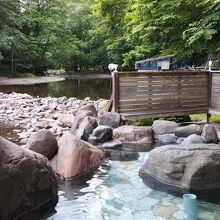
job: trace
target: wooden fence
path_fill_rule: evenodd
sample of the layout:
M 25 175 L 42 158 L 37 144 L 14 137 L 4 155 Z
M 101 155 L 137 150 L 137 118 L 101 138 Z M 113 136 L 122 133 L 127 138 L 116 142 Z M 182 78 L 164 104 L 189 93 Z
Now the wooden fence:
M 117 73 L 113 73 L 113 111 L 118 112 L 121 114 L 123 120 L 130 120 L 142 118 L 150 118 L 180 115 L 202 113 L 208 114 L 211 107 L 213 111 L 219 106 L 220 109 L 220 75 L 207 72 L 128 72 L 119 72 Z
M 218 73 L 212 72 L 214 73 L 210 73 L 210 82 L 211 80 L 210 87 L 211 87 L 210 90 L 211 90 L 210 94 L 209 103 L 210 103 L 209 108 L 209 113 L 211 114 L 215 114 L 220 115 L 220 72 Z

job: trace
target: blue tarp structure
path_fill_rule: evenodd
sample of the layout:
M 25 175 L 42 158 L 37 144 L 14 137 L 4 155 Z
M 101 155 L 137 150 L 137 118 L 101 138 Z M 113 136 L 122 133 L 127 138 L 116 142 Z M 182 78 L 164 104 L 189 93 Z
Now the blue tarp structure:
M 137 61 L 135 64 L 135 66 L 136 70 L 141 71 L 154 70 L 152 71 L 159 70 L 171 70 L 176 69 L 183 68 L 190 65 L 190 63 L 185 61 L 175 61 L 175 59 L 173 55 L 167 55 L 169 56 L 164 56 L 156 58 L 146 59 L 147 60 Z

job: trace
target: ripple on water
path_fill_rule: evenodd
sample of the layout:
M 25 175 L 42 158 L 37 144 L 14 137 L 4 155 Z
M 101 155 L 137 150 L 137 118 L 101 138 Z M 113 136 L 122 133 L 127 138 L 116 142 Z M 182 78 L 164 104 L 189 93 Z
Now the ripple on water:
M 184 219 L 183 204 L 182 198 L 176 197 L 167 193 L 153 190 L 146 186 L 138 175 L 140 167 L 147 158 L 149 153 L 139 153 L 138 160 L 122 161 L 115 160 L 111 161 L 99 168 L 96 174 L 82 186 L 70 187 L 60 192 L 59 201 L 56 208 L 56 213 L 53 213 L 50 217 L 46 217 L 43 219 L 52 220 L 99 220 L 103 219 L 132 220 L 166 220 L 164 219 L 177 220 Z M 220 220 L 220 204 L 215 204 L 204 202 L 199 202 L 198 205 L 200 219 L 209 219 Z M 68 196 L 74 193 L 74 197 Z

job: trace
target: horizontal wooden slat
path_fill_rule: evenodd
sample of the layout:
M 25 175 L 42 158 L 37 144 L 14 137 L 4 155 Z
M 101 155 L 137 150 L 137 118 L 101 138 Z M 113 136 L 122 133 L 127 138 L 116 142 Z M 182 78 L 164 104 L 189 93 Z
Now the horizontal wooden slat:
M 119 73 L 119 98 L 118 103 L 119 111 L 122 115 L 134 113 L 132 117 L 139 117 L 138 112 L 143 112 L 141 119 L 144 115 L 155 114 L 157 115 L 164 114 L 172 115 L 178 113 L 178 111 L 182 113 L 192 111 L 206 112 L 208 107 L 208 72 L 176 72 L 145 72 Z
M 135 99 L 137 101 L 145 99 L 146 100 L 164 100 L 164 101 L 172 99 L 176 99 L 180 100 L 185 99 L 191 99 L 195 98 L 199 99 L 203 98 L 207 99 L 207 93 L 201 93 L 197 95 L 197 93 L 191 94 L 193 95 L 187 94 L 182 93 L 178 94 L 171 93 L 167 94 L 168 93 L 162 94 L 150 94 L 138 93 L 136 94 L 130 94 L 129 96 L 125 94 L 123 95 L 121 95 L 121 100 L 126 100 Z
M 147 111 L 141 112 L 129 113 L 125 113 L 121 114 L 122 119 L 126 121 L 127 120 L 132 120 L 146 118 L 164 117 L 171 116 L 187 115 L 192 114 L 208 113 L 208 109 L 204 108 L 194 108 L 196 109 L 184 110 L 180 109 L 176 109 L 176 111 L 151 111 L 145 112 Z
M 184 105 L 182 106 L 189 104 L 201 104 L 205 105 L 207 104 L 205 99 L 199 100 L 193 99 L 195 100 L 191 99 L 193 100 L 186 100 L 177 102 L 176 100 L 168 100 L 165 102 L 161 102 L 157 100 L 148 101 L 140 103 L 136 102 L 137 103 L 130 103 L 120 102 L 119 105 L 121 107 L 132 106 L 136 107 L 134 106 L 144 106 L 149 107 L 153 106 L 174 105 Z

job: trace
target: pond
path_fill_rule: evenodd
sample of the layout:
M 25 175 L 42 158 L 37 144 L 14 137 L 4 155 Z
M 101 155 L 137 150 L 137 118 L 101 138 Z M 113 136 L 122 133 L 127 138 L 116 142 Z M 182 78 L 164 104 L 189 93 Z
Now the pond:
M 105 162 L 98 170 L 91 179 L 82 184 L 78 184 L 71 186 L 60 186 L 59 197 L 59 201 L 56 207 L 56 212 L 51 214 L 52 215 L 42 218 L 45 220 L 99 220 L 105 219 L 114 220 L 179 220 L 184 219 L 183 203 L 183 199 L 163 192 L 153 190 L 144 184 L 138 174 L 141 166 L 147 158 L 149 153 L 147 152 L 140 152 L 138 153 L 134 153 L 134 157 L 129 160 L 110 160 Z M 199 201 L 198 206 L 199 217 L 203 220 L 220 220 L 220 204 L 213 204 L 201 201 Z
M 83 99 L 89 96 L 92 100 L 96 100 L 102 98 L 109 99 L 111 95 L 111 79 L 67 79 L 64 81 L 54 82 L 38 84 L 30 85 L 20 85 L 0 86 L 0 92 L 9 93 L 13 92 L 22 93 L 27 93 L 33 96 L 48 97 L 46 96 L 55 97 L 62 97 L 60 96 L 75 97 L 81 99 Z

